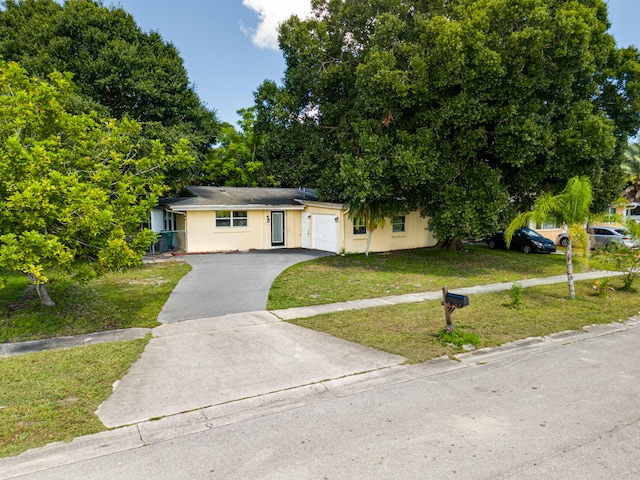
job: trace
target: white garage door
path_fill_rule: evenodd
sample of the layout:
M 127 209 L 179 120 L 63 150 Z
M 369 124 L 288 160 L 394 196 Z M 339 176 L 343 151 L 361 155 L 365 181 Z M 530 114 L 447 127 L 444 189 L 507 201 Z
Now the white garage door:
M 317 250 L 328 251 L 335 253 L 337 253 L 337 229 L 338 225 L 335 219 L 335 215 L 325 215 L 317 214 L 311 216 L 312 224 L 312 248 Z

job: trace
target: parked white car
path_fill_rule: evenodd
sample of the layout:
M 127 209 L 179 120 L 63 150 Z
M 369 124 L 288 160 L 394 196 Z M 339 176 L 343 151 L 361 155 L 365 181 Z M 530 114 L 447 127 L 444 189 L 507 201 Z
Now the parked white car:
M 563 247 L 567 247 L 568 245 L 568 234 L 565 232 L 563 232 L 557 237 L 556 244 L 561 246 Z
M 629 231 L 623 227 L 599 226 L 589 227 L 588 231 L 591 248 L 608 248 L 616 243 L 620 243 L 630 248 L 638 248 L 640 245 L 638 241 L 633 239 Z

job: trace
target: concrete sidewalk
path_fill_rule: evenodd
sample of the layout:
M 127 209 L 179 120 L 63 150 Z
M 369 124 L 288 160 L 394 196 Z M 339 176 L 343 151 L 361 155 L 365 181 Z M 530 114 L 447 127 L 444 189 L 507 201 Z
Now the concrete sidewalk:
M 442 299 L 442 291 L 427 292 L 390 296 L 370 299 L 356 300 L 322 305 L 292 308 L 270 311 L 282 320 L 290 320 L 315 316 L 321 314 L 342 311 L 419 302 L 424 301 Z M 491 293 L 509 290 L 514 282 L 499 283 L 469 287 L 455 288 L 455 293 L 463 295 L 470 295 L 486 293 Z M 562 283 L 567 281 L 566 275 L 559 275 L 550 277 L 527 279 L 519 281 L 523 288 L 541 285 L 548 285 Z M 579 273 L 574 275 L 575 281 L 595 279 L 622 275 L 622 272 L 606 271 L 599 271 L 595 272 Z
M 296 326 L 279 320 L 296 318 L 344 310 L 415 302 L 441 298 L 441 292 L 422 293 L 268 312 L 264 311 L 235 314 L 168 324 L 152 329 L 153 338 L 139 359 L 124 378 L 114 386 L 114 394 L 95 412 L 107 427 L 118 427 L 223 404 L 329 380 L 390 368 L 404 363 L 404 358 L 339 339 L 330 335 Z M 456 289 L 457 294 L 477 294 L 507 290 L 513 286 L 511 282 Z M 521 281 L 524 286 L 559 283 L 567 280 L 564 276 Z M 592 279 L 613 275 L 615 272 L 593 272 L 577 275 L 577 279 Z
M 625 322 L 594 326 L 579 332 L 563 332 L 543 338 L 533 338 L 457 356 L 458 361 L 442 358 L 415 365 L 403 365 L 325 381 L 153 420 L 32 449 L 16 457 L 0 459 L 0 480 L 19 478 L 48 479 L 97 478 L 209 478 L 215 470 L 215 478 L 309 478 L 308 466 L 315 464 L 317 477 L 341 478 L 354 465 L 352 456 L 341 454 L 366 447 L 351 478 L 396 478 L 401 470 L 415 467 L 415 474 L 405 478 L 425 478 L 425 469 L 434 468 L 432 457 L 445 469 L 431 475 L 435 478 L 550 478 L 546 468 L 555 463 L 553 478 L 581 479 L 595 465 L 599 472 L 590 478 L 637 478 L 637 436 L 622 436 L 612 443 L 602 442 L 610 434 L 619 434 L 628 417 L 638 418 L 629 407 L 637 391 L 634 373 L 640 317 Z M 290 467 L 298 467 L 298 473 L 286 476 L 271 463 L 277 461 L 266 447 Z M 357 429 L 348 422 L 352 419 L 369 419 L 371 424 Z M 566 355 L 583 378 L 575 379 L 568 366 Z M 589 385 L 600 386 L 601 393 L 584 394 Z M 390 460 L 399 462 L 404 466 L 384 471 Z M 240 476 L 237 469 L 248 464 L 253 471 Z M 420 400 L 417 411 L 407 407 L 415 397 Z M 527 464 L 535 472 L 523 476 L 521 468 Z M 506 464 L 511 475 L 496 474 Z M 474 476 L 470 473 L 489 468 L 490 473 Z M 591 434 L 572 440 L 578 430 Z M 603 407 L 600 398 L 616 401 Z M 581 459 L 580 448 L 592 450 Z M 531 438 L 538 453 L 532 456 Z M 344 445 L 350 439 L 358 441 L 355 445 Z M 615 466 L 619 476 L 606 469 Z M 541 369 L 541 361 L 546 359 L 547 369 Z M 603 353 L 612 357 L 604 364 Z M 592 351 L 601 344 L 600 353 Z M 584 387 L 574 391 L 575 384 Z
M 445 359 L 428 362 L 422 366 L 403 366 L 404 358 L 351 343 L 323 333 L 292 325 L 281 320 L 306 317 L 329 312 L 440 299 L 442 294 L 437 291 L 290 309 L 243 313 L 165 324 L 151 330 L 153 337 L 140 358 L 125 377 L 115 384 L 112 396 L 101 405 L 96 413 L 107 427 L 121 427 L 116 430 L 79 439 L 73 443 L 85 445 L 82 455 L 88 458 L 159 442 L 280 409 L 290 409 L 297 405 L 322 401 L 329 394 L 328 385 L 358 385 L 365 381 L 369 388 L 380 383 L 402 381 L 416 374 L 460 368 L 461 364 Z M 0 344 L 2 356 L 61 347 L 68 347 L 106 341 L 116 341 L 148 334 L 147 328 L 22 344 Z M 10 459 L 0 460 L 0 470 L 11 465 L 22 473 L 37 470 L 59 458 L 63 464 L 70 461 L 64 444 L 56 444 Z M 457 293 L 470 295 L 508 290 L 512 282 L 455 289 Z M 520 281 L 523 287 L 566 282 L 566 275 Z M 620 275 L 620 272 L 592 272 L 574 275 L 577 281 Z M 597 334 L 635 327 L 636 323 L 598 327 Z M 498 350 L 503 355 L 506 348 L 527 348 L 532 342 L 528 340 Z M 34 463 L 19 461 L 34 455 Z M 585 332 L 573 332 L 584 337 Z

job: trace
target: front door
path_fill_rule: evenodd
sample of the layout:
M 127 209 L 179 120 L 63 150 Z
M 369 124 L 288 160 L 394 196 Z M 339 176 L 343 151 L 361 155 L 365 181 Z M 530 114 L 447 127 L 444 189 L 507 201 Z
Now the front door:
M 271 211 L 271 228 L 272 246 L 285 246 L 285 212 L 279 211 Z

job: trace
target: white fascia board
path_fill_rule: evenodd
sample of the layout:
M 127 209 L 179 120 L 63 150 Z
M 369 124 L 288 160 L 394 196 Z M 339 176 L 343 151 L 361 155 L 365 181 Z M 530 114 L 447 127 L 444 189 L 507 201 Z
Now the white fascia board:
M 182 206 L 169 206 L 170 210 L 175 212 L 198 211 L 253 211 L 276 210 L 280 211 L 285 210 L 303 210 L 305 206 L 299 205 L 300 206 L 286 205 L 186 205 Z
M 345 208 L 344 204 L 340 203 L 333 203 L 317 201 L 301 200 L 299 201 L 303 202 L 305 206 L 311 206 L 319 208 L 336 209 L 343 209 Z

